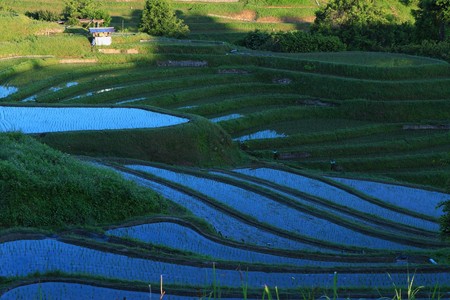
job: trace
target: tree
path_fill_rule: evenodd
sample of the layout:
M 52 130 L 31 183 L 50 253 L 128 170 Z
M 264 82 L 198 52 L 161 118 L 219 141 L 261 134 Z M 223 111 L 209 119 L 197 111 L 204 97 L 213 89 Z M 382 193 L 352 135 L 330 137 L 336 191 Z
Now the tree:
M 440 217 L 440 224 L 441 236 L 445 239 L 450 239 L 450 200 L 443 202 L 441 205 L 443 208 L 444 215 Z
M 408 42 L 412 26 L 407 24 L 395 24 L 395 17 L 385 11 L 372 0 L 332 0 L 326 5 L 319 9 L 316 13 L 316 19 L 311 27 L 311 31 L 327 35 L 333 35 L 339 37 L 341 41 L 348 45 L 349 49 L 366 50 L 379 50 L 386 47 L 391 47 L 396 44 Z
M 140 26 L 140 31 L 145 32 L 151 35 L 160 36 L 179 37 L 186 36 L 189 32 L 189 28 L 185 25 L 183 21 L 178 18 L 172 10 L 169 4 L 166 0 L 146 0 L 145 6 L 142 14 Z
M 388 16 L 377 6 L 375 4 L 374 0 L 332 0 L 325 6 L 320 9 L 316 12 L 316 18 L 313 25 L 313 30 L 329 34 L 336 30 L 345 28 L 356 27 L 360 28 L 364 26 L 381 23 L 382 24 L 388 23 Z
M 413 12 L 416 22 L 416 26 L 419 39 L 430 39 L 444 41 L 446 38 L 446 29 L 450 24 L 450 0 L 420 0 L 418 6 L 419 8 Z
M 79 23 L 79 19 L 104 19 L 104 26 L 108 26 L 111 21 L 110 15 L 105 11 L 98 8 L 99 3 L 92 0 L 69 0 L 66 4 L 66 6 L 63 11 L 63 14 L 68 23 L 74 25 Z

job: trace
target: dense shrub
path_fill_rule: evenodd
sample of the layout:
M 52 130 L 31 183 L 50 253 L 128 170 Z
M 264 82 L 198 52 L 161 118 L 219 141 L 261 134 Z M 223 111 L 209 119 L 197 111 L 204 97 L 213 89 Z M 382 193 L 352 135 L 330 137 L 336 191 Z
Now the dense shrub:
M 36 11 L 30 12 L 26 12 L 25 15 L 33 19 L 44 21 L 48 21 L 51 22 L 60 20 L 61 16 L 61 14 L 53 11 L 47 10 L 38 10 Z
M 432 57 L 445 60 L 450 62 L 450 41 L 445 41 L 441 42 L 425 40 L 420 43 L 416 44 L 408 44 L 395 47 L 394 46 L 391 51 L 404 53 L 415 55 Z
M 103 25 L 108 26 L 111 21 L 111 16 L 105 11 L 99 8 L 99 3 L 92 0 L 69 0 L 66 5 L 63 11 L 64 18 L 66 19 L 68 24 L 75 25 L 79 24 L 79 19 L 103 19 L 104 21 Z
M 449 200 L 442 203 L 441 205 L 443 208 L 444 214 L 440 219 L 440 225 L 441 235 L 442 235 L 444 239 L 449 239 L 450 241 L 450 198 Z M 450 179 L 448 179 L 447 182 L 447 192 L 450 193 Z
M 378 51 L 383 51 L 396 46 L 414 43 L 416 42 L 416 30 L 414 25 L 410 23 L 405 23 L 399 24 L 394 15 L 384 9 L 374 1 L 350 0 L 333 0 L 316 12 L 316 18 L 311 28 L 311 32 L 318 33 L 328 36 L 336 36 L 345 44 L 349 50 Z
M 255 31 L 248 33 L 245 38 L 241 41 L 241 45 L 251 49 L 293 53 L 300 52 L 331 52 L 342 51 L 346 49 L 345 45 L 337 37 L 331 36 L 324 36 L 320 34 L 311 34 L 306 32 L 300 31 L 281 32 L 269 33 L 256 30 Z
M 254 30 L 256 31 L 249 32 L 240 43 L 243 46 L 247 47 L 247 48 L 256 50 L 258 49 L 262 50 L 266 50 L 271 47 L 270 46 L 271 41 L 271 37 L 270 33 L 258 30 Z
M 417 34 L 420 39 L 429 39 L 443 41 L 446 39 L 450 38 L 450 36 L 447 31 L 447 29 L 450 25 L 450 0 L 420 0 L 418 4 L 418 9 L 412 12 L 416 21 Z
M 180 37 L 186 36 L 189 32 L 189 28 L 185 25 L 183 21 L 177 17 L 166 0 L 147 0 L 142 14 L 139 30 L 148 34 L 157 36 Z

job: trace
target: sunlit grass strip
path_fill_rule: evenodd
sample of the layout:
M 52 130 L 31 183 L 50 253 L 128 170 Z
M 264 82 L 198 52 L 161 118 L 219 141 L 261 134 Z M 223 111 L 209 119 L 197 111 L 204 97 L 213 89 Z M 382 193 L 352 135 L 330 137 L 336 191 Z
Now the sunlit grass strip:
M 40 55 L 50 55 L 60 57 L 92 57 L 91 47 L 89 41 L 83 36 L 74 36 L 64 35 L 48 37 L 49 36 L 36 36 L 32 35 L 31 37 L 25 38 L 19 43 L 12 41 L 2 43 L 2 47 L 0 49 L 0 57 L 15 56 L 22 56 L 39 54 Z M 45 29 L 42 30 L 45 34 Z

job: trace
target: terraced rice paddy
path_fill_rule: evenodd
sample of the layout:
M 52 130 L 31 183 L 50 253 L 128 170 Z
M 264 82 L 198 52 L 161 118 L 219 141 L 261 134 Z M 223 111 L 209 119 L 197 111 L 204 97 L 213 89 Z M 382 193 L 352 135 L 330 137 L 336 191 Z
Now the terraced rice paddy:
M 186 287 L 211 286 L 214 280 L 222 286 L 239 286 L 242 281 L 242 275 L 235 265 L 242 265 L 246 270 L 246 283 L 253 287 L 260 287 L 265 284 L 286 288 L 317 286 L 331 289 L 335 270 L 339 273 L 339 284 L 348 287 L 362 286 L 381 289 L 391 286 L 392 281 L 403 286 L 406 266 L 397 260 L 395 252 L 385 251 L 392 248 L 392 243 L 381 240 L 377 243 L 383 247 L 349 248 L 347 241 L 335 242 L 334 246 L 341 244 L 341 251 L 324 251 L 324 248 L 298 247 L 298 232 L 293 232 L 289 223 L 275 217 L 283 205 L 276 202 L 272 203 L 272 227 L 264 226 L 257 211 L 248 206 L 239 210 L 244 216 L 230 212 L 213 202 L 227 201 L 225 205 L 248 201 L 251 193 L 247 192 L 244 198 L 237 197 L 233 191 L 234 187 L 223 182 L 228 177 L 216 177 L 214 185 L 199 181 L 208 179 L 154 167 L 133 165 L 121 170 L 122 175 L 159 192 L 169 199 L 182 205 L 211 224 L 216 232 L 209 234 L 187 221 L 164 218 L 139 225 L 115 228 L 107 231 L 108 235 L 120 237 L 113 240 L 107 236 L 81 241 L 73 238 L 6 241 L 0 244 L 0 276 L 23 276 L 34 273 L 59 272 L 63 274 L 79 274 L 85 276 L 100 276 L 108 280 L 118 279 L 129 281 L 149 282 L 156 286 L 161 274 L 169 289 L 172 284 L 180 284 Z M 421 255 L 410 253 L 409 268 L 415 268 L 415 283 L 425 285 L 439 284 L 446 285 L 450 274 L 448 268 L 431 264 L 428 257 Z M 128 245 L 164 246 L 165 251 L 175 251 L 170 257 L 153 251 L 145 252 L 133 250 L 123 251 L 119 243 L 125 237 Z M 31 285 L 15 289 L 3 295 L 7 299 L 13 295 L 32 293 L 36 286 Z M 102 293 L 125 294 L 129 292 L 89 287 L 82 287 L 87 289 L 89 294 Z M 315 238 L 327 244 L 326 232 L 310 231 Z M 226 185 L 227 192 L 225 196 L 234 195 L 237 201 L 227 197 L 221 197 L 220 184 Z M 167 179 L 159 179 L 153 175 L 146 176 L 131 169 L 150 172 Z M 267 201 L 261 196 L 258 202 L 261 207 Z M 332 230 L 333 223 L 329 222 L 323 229 Z M 142 297 L 142 292 L 138 294 L 131 293 L 129 297 Z M 265 243 L 260 243 L 271 236 L 276 238 Z M 56 286 L 54 293 L 63 293 Z M 265 168 L 263 173 L 270 173 L 271 169 Z M 305 227 L 305 217 L 299 224 Z M 346 229 L 332 232 L 337 235 Z M 291 177 L 303 177 L 292 173 Z M 358 242 L 366 240 L 362 235 Z M 207 199 L 199 193 L 208 194 Z M 387 271 L 392 278 L 387 280 Z M 283 239 L 292 241 L 284 244 Z M 312 243 L 306 239 L 305 244 Z M 46 291 L 43 285 L 41 291 Z M 252 237 L 247 240 L 243 237 Z
M 126 299 L 147 300 L 153 298 L 157 299 L 161 295 L 156 291 L 159 290 L 155 287 L 153 292 L 147 291 L 131 291 L 123 289 L 122 290 L 118 289 L 103 287 L 99 287 L 86 284 L 63 282 L 46 282 L 42 283 L 36 283 L 27 285 L 11 290 L 0 297 L 3 300 L 29 299 L 34 297 L 34 295 L 39 295 L 44 299 L 65 299 L 69 300 L 90 299 L 94 300 L 101 299 Z M 173 300 L 194 300 L 199 298 L 192 296 L 185 296 L 165 294 L 165 298 Z M 225 300 L 237 300 L 240 298 L 221 298 Z
M 59 270 L 65 273 L 71 273 L 95 275 L 110 278 L 151 282 L 157 282 L 162 274 L 167 285 L 173 283 L 191 286 L 211 285 L 214 277 L 212 266 L 197 267 L 188 264 L 184 265 L 131 257 L 98 251 L 50 240 L 31 241 L 23 240 L 14 242 L 3 243 L 1 249 L 4 262 L 0 271 L 1 276 L 19 276 L 33 273 L 37 271 L 42 272 Z M 285 288 L 293 286 L 292 278 L 296 278 L 305 285 L 310 286 L 323 285 L 330 288 L 332 284 L 333 274 L 304 274 L 294 270 L 287 272 L 264 272 L 252 271 L 248 273 L 248 285 L 257 287 L 266 284 L 273 286 L 277 285 Z M 357 282 L 366 286 L 386 287 L 392 284 L 386 281 L 384 272 L 372 273 L 369 279 L 364 272 L 360 274 L 342 274 L 341 283 L 346 286 L 353 285 Z M 216 275 L 223 286 L 239 286 L 241 282 L 239 274 L 234 270 L 219 269 L 221 264 L 217 264 Z M 417 274 L 416 280 L 422 284 L 430 284 L 434 282 L 444 282 L 449 274 L 443 273 Z M 403 274 L 392 274 L 396 283 L 401 284 Z M 20 259 L 23 263 L 17 264 Z
M 449 197 L 447 194 L 430 191 L 426 191 L 419 189 L 405 186 L 360 180 L 354 180 L 346 178 L 332 178 L 334 180 L 342 183 L 366 194 L 374 197 L 382 199 L 394 205 L 405 208 L 414 208 L 414 210 L 422 212 L 427 215 L 437 217 L 441 216 L 443 214 L 442 207 L 438 206 Z M 425 201 L 426 205 L 422 205 Z
M 332 243 L 345 243 L 348 245 L 370 248 L 381 248 L 402 249 L 403 247 L 394 243 L 366 236 L 333 223 L 328 220 L 319 218 L 315 218 L 298 210 L 282 205 L 273 200 L 233 185 L 225 184 L 219 181 L 169 171 L 162 169 L 143 166 L 128 166 L 133 169 L 144 171 L 171 181 L 176 182 L 200 193 L 204 194 L 237 211 L 244 212 L 248 215 L 254 218 L 259 222 L 278 227 L 283 230 L 306 236 L 310 238 L 317 238 Z M 254 203 L 259 203 L 256 207 Z
M 323 250 L 323 248 L 310 245 L 276 235 L 253 226 L 249 226 L 243 219 L 234 217 L 222 211 L 215 209 L 200 199 L 163 184 L 126 173 L 122 173 L 126 178 L 134 181 L 142 185 L 153 189 L 157 191 L 165 197 L 185 207 L 197 216 L 205 220 L 211 224 L 220 235 L 228 239 L 240 242 L 245 242 L 261 246 L 269 247 L 273 247 L 281 249 L 288 249 L 318 251 Z
M 18 89 L 16 87 L 10 86 L 0 86 L 0 99 L 3 98 L 4 98 L 16 92 L 17 92 Z
M 0 128 L 2 132 L 19 131 L 29 134 L 34 133 L 59 132 L 90 130 L 102 130 L 151 128 L 178 125 L 187 122 L 187 119 L 177 117 L 149 111 L 130 108 L 88 108 L 62 107 L 58 108 L 54 107 L 14 107 L 0 106 Z
M 95 229 L 71 230 L 54 235 L 44 233 L 24 234 L 19 230 L 0 236 L 0 279 L 10 280 L 0 282 L 0 299 L 28 299 L 46 295 L 51 299 L 106 298 L 149 299 L 149 283 L 157 299 L 161 274 L 168 299 L 196 299 L 213 295 L 220 287 L 222 299 L 242 299 L 242 284 L 248 284 L 251 299 L 260 299 L 264 284 L 283 288 L 281 299 L 300 299 L 299 288 L 308 291 L 318 288 L 319 297 L 330 293 L 336 271 L 342 297 L 393 298 L 392 281 L 405 288 L 408 272 L 415 272 L 414 284 L 432 287 L 438 283 L 445 298 L 450 290 L 450 269 L 438 253 L 450 245 L 440 240 L 438 219 L 444 211 L 436 206 L 450 197 L 445 191 L 449 172 L 450 68 L 448 63 L 432 59 L 387 53 L 283 54 L 250 51 L 222 41 L 233 41 L 254 28 L 301 28 L 303 20 L 269 22 L 268 16 L 275 10 L 279 19 L 287 19 L 311 9 L 311 2 L 288 8 L 253 8 L 258 14 L 239 15 L 243 2 L 222 5 L 220 10 L 209 4 L 179 3 L 180 13 L 193 30 L 190 40 L 157 39 L 142 35 L 114 36 L 114 45 L 121 53 L 113 55 L 90 51 L 87 39 L 82 58 L 94 58 L 97 63 L 61 64 L 58 57 L 4 60 L 0 65 L 0 131 L 20 130 L 72 154 L 102 156 L 96 164 L 116 170 L 124 177 L 158 193 L 186 209 L 186 215 L 144 217 L 121 224 L 105 224 Z M 113 2 L 113 25 L 121 25 L 121 20 L 137 26 L 135 10 L 142 6 L 141 2 Z M 233 163 L 213 161 L 214 156 L 239 147 L 244 155 Z M 181 157 L 178 167 L 163 157 Z M 124 54 L 128 48 L 138 50 L 136 55 Z M 253 21 L 235 21 L 253 15 Z M 420 297 L 429 298 L 428 289 Z M 369 176 L 378 180 L 360 180 Z

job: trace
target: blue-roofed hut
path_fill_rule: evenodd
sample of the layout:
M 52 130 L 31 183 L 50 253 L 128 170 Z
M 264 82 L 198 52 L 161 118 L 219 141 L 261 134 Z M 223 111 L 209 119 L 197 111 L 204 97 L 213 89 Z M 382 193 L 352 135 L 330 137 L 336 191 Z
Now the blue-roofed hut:
M 111 45 L 112 41 L 111 35 L 116 30 L 112 27 L 97 27 L 93 28 L 89 28 L 89 31 L 92 36 L 92 45 L 95 46 L 107 46 Z

